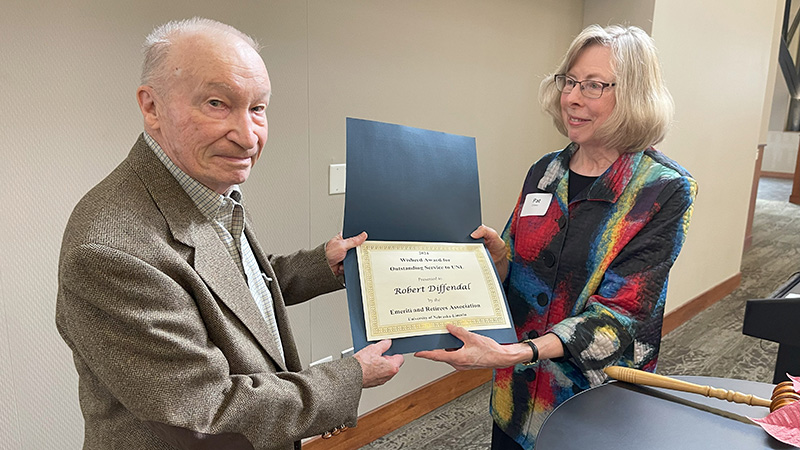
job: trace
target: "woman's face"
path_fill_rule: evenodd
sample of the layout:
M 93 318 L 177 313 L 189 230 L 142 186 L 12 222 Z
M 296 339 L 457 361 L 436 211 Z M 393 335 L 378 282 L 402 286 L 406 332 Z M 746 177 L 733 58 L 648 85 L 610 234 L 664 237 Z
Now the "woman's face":
M 569 94 L 561 93 L 561 110 L 563 122 L 567 130 L 569 139 L 578 144 L 585 150 L 590 150 L 594 147 L 602 147 L 603 143 L 597 141 L 594 137 L 597 130 L 610 116 L 616 104 L 615 91 L 613 87 L 605 88 L 600 98 L 595 99 L 585 97 L 581 92 L 580 86 L 576 85 Z M 595 44 L 583 49 L 566 75 L 578 81 L 592 80 L 607 83 L 616 82 L 611 63 L 611 53 L 608 47 Z

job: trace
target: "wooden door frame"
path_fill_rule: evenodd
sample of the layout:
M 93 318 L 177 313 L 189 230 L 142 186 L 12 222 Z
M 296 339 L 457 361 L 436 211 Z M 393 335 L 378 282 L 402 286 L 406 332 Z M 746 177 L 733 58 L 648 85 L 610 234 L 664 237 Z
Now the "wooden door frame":
M 748 213 L 743 250 L 745 251 L 752 245 L 752 228 L 759 181 L 761 174 L 761 169 L 764 150 L 767 144 L 758 144 L 757 153 L 751 190 L 751 194 Z
M 789 200 L 789 202 L 800 206 L 800 146 L 799 144 L 796 164 L 793 177 L 793 185 L 791 194 Z

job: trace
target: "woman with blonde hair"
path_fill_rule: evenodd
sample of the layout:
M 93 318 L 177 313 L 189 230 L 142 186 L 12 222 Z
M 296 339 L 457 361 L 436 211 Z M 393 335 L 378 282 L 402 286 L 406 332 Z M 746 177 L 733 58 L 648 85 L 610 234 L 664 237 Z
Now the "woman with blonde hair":
M 555 407 L 578 392 L 606 382 L 603 368 L 616 364 L 654 372 L 659 349 L 668 274 L 684 242 L 697 189 L 696 183 L 685 169 L 652 147 L 663 139 L 673 117 L 673 101 L 662 80 L 660 65 L 652 39 L 641 28 L 591 25 L 574 39 L 558 69 L 541 83 L 540 102 L 560 132 L 570 139 L 570 144 L 562 150 L 545 155 L 530 168 L 517 203 L 502 235 L 482 224 L 471 236 L 484 239 L 504 286 L 520 343 L 501 345 L 488 338 L 449 324 L 448 330 L 465 343 L 460 349 L 418 352 L 416 356 L 449 363 L 457 369 L 495 368 L 490 412 L 494 421 L 492 449 L 532 449 L 540 426 Z

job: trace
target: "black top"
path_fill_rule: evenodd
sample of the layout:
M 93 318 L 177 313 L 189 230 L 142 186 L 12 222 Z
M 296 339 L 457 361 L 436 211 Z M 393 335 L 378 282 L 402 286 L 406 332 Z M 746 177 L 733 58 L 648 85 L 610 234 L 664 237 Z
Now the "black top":
M 571 169 L 569 170 L 568 187 L 568 201 L 570 202 L 580 193 L 594 182 L 598 177 L 594 176 L 595 177 L 581 175 L 577 173 Z

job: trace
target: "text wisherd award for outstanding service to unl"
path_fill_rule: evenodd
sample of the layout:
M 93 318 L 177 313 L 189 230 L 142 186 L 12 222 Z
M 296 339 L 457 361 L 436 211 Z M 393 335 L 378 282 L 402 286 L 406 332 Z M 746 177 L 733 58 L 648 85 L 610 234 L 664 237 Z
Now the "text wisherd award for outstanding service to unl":
M 445 324 L 452 323 L 504 343 L 517 341 L 507 304 L 490 257 L 480 242 L 469 236 L 481 223 L 480 196 L 475 142 L 474 138 L 392 124 L 347 118 L 347 172 L 343 236 L 348 237 L 366 231 L 370 237 L 364 245 L 349 252 L 344 262 L 349 314 L 355 351 L 382 339 L 394 339 L 389 354 L 408 353 L 422 350 L 459 347 L 462 343 L 446 331 Z

